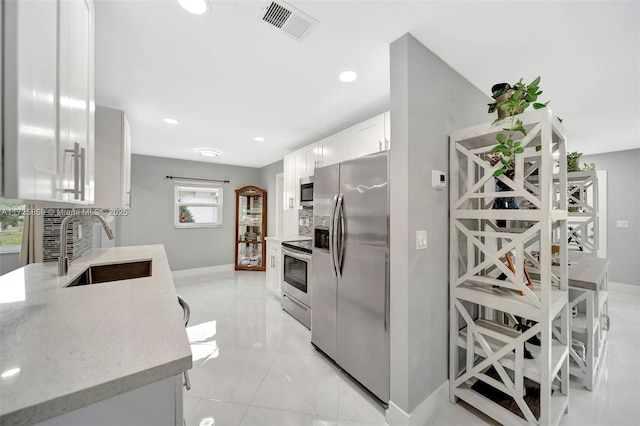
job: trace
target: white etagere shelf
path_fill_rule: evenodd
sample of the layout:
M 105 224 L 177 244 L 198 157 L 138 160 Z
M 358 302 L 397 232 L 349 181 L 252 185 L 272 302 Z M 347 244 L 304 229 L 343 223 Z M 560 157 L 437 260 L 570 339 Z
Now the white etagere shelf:
M 598 191 L 597 176 L 595 171 L 567 172 L 568 215 L 568 221 L 569 233 L 568 237 L 569 249 L 578 250 L 582 252 L 596 254 L 599 246 L 598 214 L 597 210 L 598 204 Z
M 459 398 L 503 424 L 557 425 L 568 408 L 571 328 L 568 290 L 567 245 L 568 237 L 567 192 L 557 188 L 567 187 L 565 130 L 548 108 L 518 115 L 528 133 L 521 140 L 525 152 L 515 157 L 515 174 L 512 179 L 504 175 L 494 178 L 492 173 L 501 165 L 490 166 L 490 150 L 497 144 L 496 135 L 509 125 L 509 119 L 480 125 L 454 132 L 450 136 L 450 399 L 452 403 Z M 515 414 L 479 389 L 487 389 L 486 384 L 514 401 L 522 415 Z M 495 198 L 515 197 L 521 209 L 492 210 Z M 525 380 L 535 382 L 540 390 L 539 400 L 525 399 Z M 559 246 L 559 267 L 552 268 L 552 245 Z M 537 276 L 531 288 L 525 261 L 536 270 Z M 496 189 L 496 179 L 508 185 L 511 190 L 500 192 Z M 513 327 L 526 321 L 529 329 L 522 331 Z M 540 346 L 526 342 L 539 336 Z M 553 175 L 556 160 L 561 165 Z M 513 271 L 508 265 L 507 258 L 513 261 Z

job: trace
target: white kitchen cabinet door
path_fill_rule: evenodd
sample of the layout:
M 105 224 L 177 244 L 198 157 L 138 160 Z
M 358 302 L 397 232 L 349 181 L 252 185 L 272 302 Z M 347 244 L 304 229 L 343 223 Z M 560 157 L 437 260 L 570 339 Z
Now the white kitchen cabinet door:
M 267 254 L 266 287 L 280 297 L 281 291 L 281 282 L 282 278 L 281 263 L 281 245 L 279 242 L 267 241 Z
M 283 210 L 293 210 L 294 208 L 295 195 L 294 191 L 295 171 L 295 157 L 294 153 L 290 153 L 284 157 L 283 162 L 283 207 L 282 205 Z
M 384 113 L 353 126 L 350 129 L 350 146 L 351 154 L 350 158 L 355 158 L 384 150 L 384 139 L 385 135 L 384 124 Z
M 96 130 L 95 139 L 95 206 L 103 208 L 130 208 L 131 130 L 127 118 L 123 111 L 97 105 L 95 115 L 95 126 Z
M 94 74 L 94 3 L 88 0 L 59 1 L 58 87 L 59 113 L 59 178 L 65 201 L 82 204 L 93 202 L 94 160 Z
M 321 152 L 319 149 L 318 143 L 313 143 L 301 149 L 301 154 L 303 158 L 304 163 L 304 167 L 300 171 L 301 177 L 309 177 L 314 175 L 315 168 L 318 167 L 321 160 Z
M 4 1 L 2 21 L 3 49 L 2 74 L 3 86 L 3 139 L 2 179 L 4 188 L 0 194 L 3 198 L 53 201 L 57 201 L 57 146 L 56 142 L 57 116 L 56 96 L 57 78 L 57 3 L 53 0 L 36 2 L 28 1 Z
M 391 146 L 391 128 L 390 115 L 390 111 L 388 111 L 384 113 L 384 149 L 388 150 Z
M 347 159 L 349 150 L 348 142 L 345 137 L 348 133 L 348 129 L 323 139 L 318 142 L 318 147 L 322 156 L 320 166 L 324 167 L 329 165 L 336 164 Z
M 284 189 L 283 206 L 284 210 L 300 210 L 300 179 L 305 176 L 306 167 L 305 163 L 304 150 L 299 150 L 289 154 L 284 157 L 283 171 L 284 175 L 283 180 L 283 191 Z

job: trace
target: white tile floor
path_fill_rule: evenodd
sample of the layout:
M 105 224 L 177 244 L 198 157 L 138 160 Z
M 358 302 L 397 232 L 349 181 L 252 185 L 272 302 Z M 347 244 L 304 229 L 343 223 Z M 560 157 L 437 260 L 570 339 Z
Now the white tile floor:
M 384 424 L 384 411 L 332 364 L 310 345 L 310 332 L 281 309 L 278 299 L 265 288 L 265 274 L 253 272 L 226 272 L 175 279 L 177 291 L 190 303 L 191 315 L 188 331 L 192 345 L 194 366 L 190 373 L 192 388 L 184 396 L 184 415 L 187 426 L 258 425 L 312 425 L 316 426 Z M 569 413 L 563 417 L 562 425 L 640 425 L 640 293 L 625 293 L 610 291 L 611 328 L 607 355 L 600 383 L 593 393 L 572 382 Z M 492 420 L 476 416 L 460 404 L 444 404 L 429 425 L 490 425 Z

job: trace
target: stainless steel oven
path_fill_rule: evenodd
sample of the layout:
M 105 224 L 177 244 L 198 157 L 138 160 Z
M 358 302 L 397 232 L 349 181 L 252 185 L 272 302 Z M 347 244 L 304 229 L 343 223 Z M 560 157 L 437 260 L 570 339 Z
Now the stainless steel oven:
M 282 308 L 307 327 L 310 328 L 311 324 L 311 280 L 312 274 L 311 251 L 311 241 L 297 241 L 295 242 L 283 242 L 282 253 L 283 276 L 282 285 Z

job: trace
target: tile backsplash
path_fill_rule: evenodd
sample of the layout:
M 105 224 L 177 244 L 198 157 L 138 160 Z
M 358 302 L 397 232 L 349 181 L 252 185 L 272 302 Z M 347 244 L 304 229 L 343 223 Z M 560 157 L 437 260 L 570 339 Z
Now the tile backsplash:
M 93 238 L 93 226 L 91 216 L 77 215 L 70 223 L 66 230 L 67 234 L 67 256 L 72 260 L 82 255 L 92 248 Z M 60 251 L 60 226 L 65 215 L 61 213 L 47 213 L 44 217 L 43 248 L 43 262 L 58 260 Z M 81 227 L 81 234 L 80 236 L 79 224 Z
M 299 210 L 298 221 L 299 226 L 298 227 L 298 234 L 302 236 L 309 236 L 309 237 L 313 236 L 313 211 L 312 207 L 307 209 L 303 209 Z

